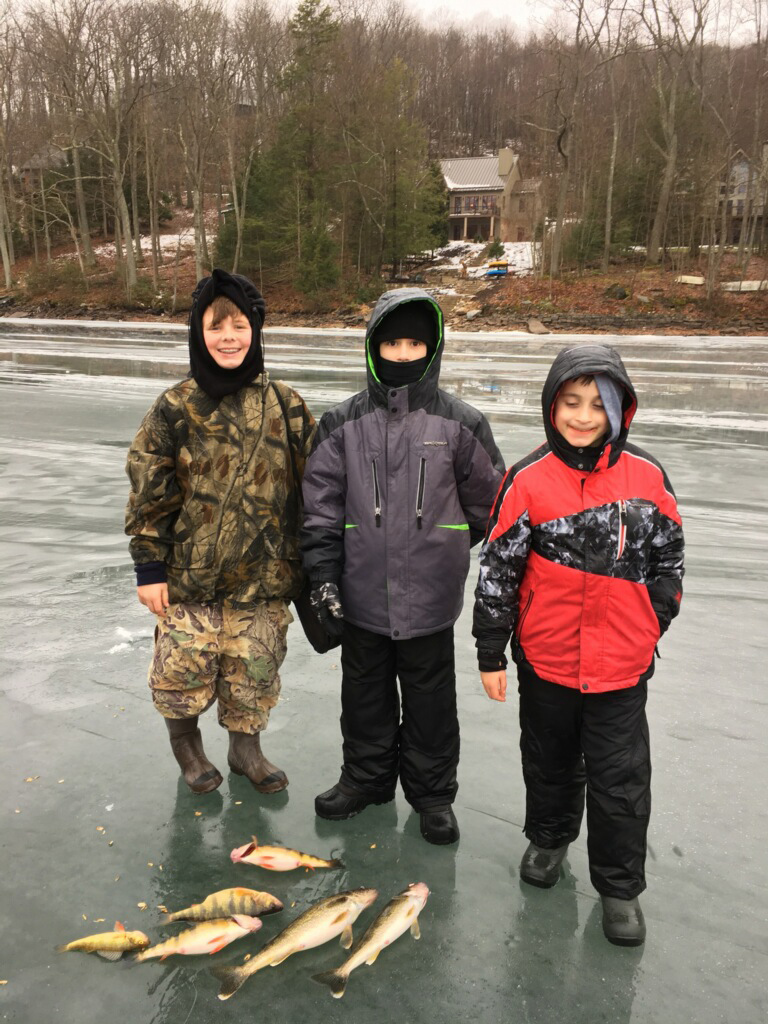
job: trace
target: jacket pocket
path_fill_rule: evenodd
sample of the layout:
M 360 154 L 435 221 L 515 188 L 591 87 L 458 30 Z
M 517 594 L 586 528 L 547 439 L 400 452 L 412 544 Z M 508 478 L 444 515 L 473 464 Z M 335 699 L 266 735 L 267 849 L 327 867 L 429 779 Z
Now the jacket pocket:
M 382 508 L 377 466 L 377 460 L 373 459 L 371 464 L 372 468 L 372 473 L 374 500 L 374 514 L 376 527 L 381 527 Z
M 422 530 L 422 523 L 426 481 L 426 459 L 422 457 L 420 461 L 417 492 L 416 510 L 417 528 Z
M 519 614 L 516 632 L 516 637 L 519 643 L 522 637 L 523 628 L 534 598 L 534 591 L 532 588 L 529 592 L 525 605 Z

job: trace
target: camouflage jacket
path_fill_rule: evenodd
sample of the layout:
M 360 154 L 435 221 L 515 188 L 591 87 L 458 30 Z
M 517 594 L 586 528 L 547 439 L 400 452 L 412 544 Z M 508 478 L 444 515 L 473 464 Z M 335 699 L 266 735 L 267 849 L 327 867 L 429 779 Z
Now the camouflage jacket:
M 130 549 L 135 565 L 164 564 L 171 602 L 205 602 L 226 599 L 238 607 L 273 598 L 291 599 L 300 592 L 302 577 L 298 540 L 301 515 L 301 500 L 287 443 L 286 421 L 275 391 L 280 394 L 286 410 L 298 477 L 302 476 L 315 431 L 314 420 L 300 396 L 282 381 L 269 383 L 265 372 L 250 385 L 216 403 L 189 377 L 162 393 L 145 417 L 128 453 L 127 470 L 131 486 L 124 531 L 131 536 Z

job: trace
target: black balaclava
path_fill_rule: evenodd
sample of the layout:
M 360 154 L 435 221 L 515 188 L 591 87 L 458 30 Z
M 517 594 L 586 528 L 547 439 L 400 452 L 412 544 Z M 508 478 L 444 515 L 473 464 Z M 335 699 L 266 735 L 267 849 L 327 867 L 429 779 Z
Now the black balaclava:
M 248 279 L 240 275 L 234 275 L 220 269 L 214 269 L 211 276 L 199 281 L 194 291 L 189 323 L 189 350 L 191 375 L 206 394 L 217 401 L 237 391 L 255 379 L 264 369 L 261 329 L 265 316 L 265 304 L 262 295 Z M 202 318 L 206 308 L 219 296 L 226 296 L 248 317 L 252 330 L 251 344 L 241 365 L 234 369 L 221 368 L 215 361 L 205 345 L 202 326 Z
M 399 305 L 378 324 L 370 339 L 369 344 L 377 377 L 386 385 L 397 388 L 417 382 L 424 374 L 437 346 L 437 333 L 434 311 L 427 302 L 411 301 Z M 401 362 L 383 359 L 380 355 L 379 346 L 384 341 L 396 340 L 402 338 L 409 338 L 427 344 L 427 353 L 425 357 L 408 362 Z

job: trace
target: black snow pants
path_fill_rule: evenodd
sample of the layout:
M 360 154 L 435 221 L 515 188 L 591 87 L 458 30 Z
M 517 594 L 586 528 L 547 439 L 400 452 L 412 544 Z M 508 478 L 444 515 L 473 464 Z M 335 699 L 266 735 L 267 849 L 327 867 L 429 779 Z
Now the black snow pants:
M 408 803 L 417 811 L 452 804 L 458 788 L 459 732 L 455 680 L 453 628 L 401 642 L 346 623 L 342 641 L 342 715 L 343 755 L 342 780 L 351 787 L 364 793 L 388 799 L 393 795 L 399 777 Z
M 525 836 L 544 849 L 558 848 L 578 838 L 586 795 L 588 856 L 592 883 L 599 894 L 629 900 L 645 890 L 646 841 L 651 801 L 650 785 L 651 771 L 648 728 L 645 712 L 648 671 L 634 687 L 591 695 L 539 678 L 526 660 L 518 665 L 522 762 L 526 793 Z

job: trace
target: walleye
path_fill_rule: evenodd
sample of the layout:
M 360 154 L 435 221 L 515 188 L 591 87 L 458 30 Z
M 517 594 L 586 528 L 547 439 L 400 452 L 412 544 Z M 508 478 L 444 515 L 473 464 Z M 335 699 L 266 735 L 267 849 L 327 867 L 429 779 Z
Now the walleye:
M 360 888 L 355 890 L 340 893 L 319 901 L 293 921 L 246 964 L 240 967 L 228 967 L 214 968 L 211 973 L 223 983 L 217 998 L 224 1000 L 230 998 L 251 975 L 268 966 L 277 966 L 294 953 L 321 945 L 340 935 L 342 948 L 349 948 L 352 943 L 352 925 L 363 910 L 374 902 L 379 893 L 374 889 Z
M 258 866 L 274 871 L 288 871 L 303 867 L 314 870 L 316 868 L 339 868 L 343 867 L 342 861 L 336 859 L 330 860 L 320 858 L 294 850 L 282 847 L 268 846 L 260 846 L 255 835 L 251 842 L 233 850 L 230 855 L 233 863 L 242 862 Z
M 64 944 L 55 947 L 57 952 L 73 951 L 92 952 L 110 961 L 116 961 L 120 959 L 124 952 L 146 949 L 150 944 L 149 938 L 141 931 L 126 931 L 124 927 L 120 922 L 116 921 L 114 931 L 95 934 Z
M 241 887 L 236 887 L 218 891 L 209 895 L 201 902 L 179 911 L 166 914 L 162 920 L 163 924 L 181 920 L 202 921 L 232 917 L 236 915 L 261 916 L 281 911 L 284 907 L 280 900 L 268 893 Z
M 430 891 L 424 883 L 413 883 L 406 889 L 391 900 L 369 927 L 348 958 L 339 968 L 312 976 L 313 980 L 329 986 L 334 997 L 341 998 L 344 994 L 349 976 L 354 969 L 364 963 L 370 965 L 374 963 L 381 950 L 393 942 L 409 928 L 415 940 L 420 938 L 418 915 L 425 904 Z
M 262 927 L 262 921 L 257 917 L 236 914 L 229 918 L 205 921 L 169 939 L 142 952 L 135 959 L 136 963 L 159 957 L 161 961 L 174 954 L 189 955 L 212 954 L 217 952 L 233 941 Z

